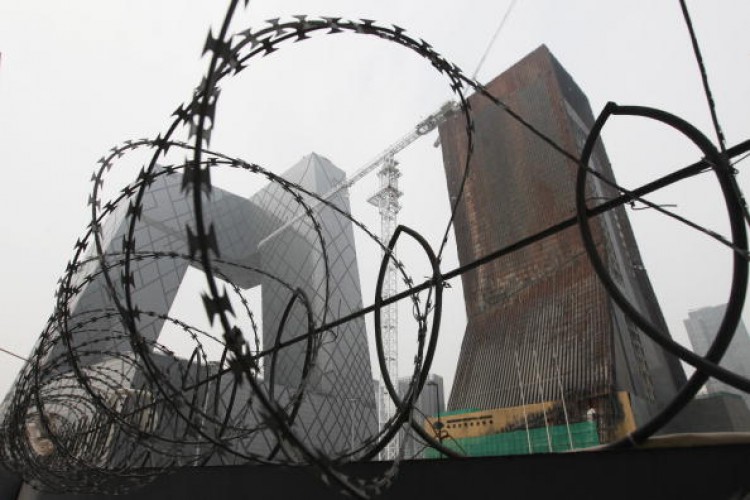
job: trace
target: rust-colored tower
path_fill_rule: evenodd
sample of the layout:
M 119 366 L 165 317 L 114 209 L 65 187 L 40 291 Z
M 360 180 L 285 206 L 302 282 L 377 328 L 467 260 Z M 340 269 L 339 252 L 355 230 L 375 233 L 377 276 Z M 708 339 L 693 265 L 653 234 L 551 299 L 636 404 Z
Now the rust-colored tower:
M 628 391 L 636 420 L 642 422 L 673 395 L 685 377 L 678 362 L 667 357 L 624 316 L 603 289 L 586 255 L 576 226 L 462 275 L 468 322 L 448 409 L 512 407 L 542 401 L 565 402 L 566 418 L 582 418 L 593 409 L 599 418 L 603 437 L 622 419 L 621 405 L 614 403 L 616 391 Z M 576 166 L 487 99 L 476 94 L 470 98 L 475 127 L 475 151 L 462 199 L 457 208 L 455 228 L 460 263 L 465 264 L 575 215 L 575 188 Z M 541 46 L 487 85 L 488 90 L 566 150 L 578 154 L 594 121 L 587 98 L 545 46 Z M 665 324 L 643 265 L 625 210 L 621 208 L 592 220 L 593 231 L 613 275 L 633 301 L 658 324 Z M 463 119 L 455 115 L 439 127 L 449 194 L 452 201 L 457 196 L 465 166 L 467 143 Z M 596 146 L 591 165 L 613 180 L 611 168 L 602 144 Z M 590 197 L 612 197 L 615 192 L 598 182 L 590 186 Z M 562 420 L 562 411 L 545 419 Z

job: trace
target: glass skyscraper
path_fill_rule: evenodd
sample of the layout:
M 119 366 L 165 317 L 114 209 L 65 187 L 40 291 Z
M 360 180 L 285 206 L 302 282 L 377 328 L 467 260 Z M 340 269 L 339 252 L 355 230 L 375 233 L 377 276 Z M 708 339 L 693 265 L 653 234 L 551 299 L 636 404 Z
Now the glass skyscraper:
M 712 343 L 718 331 L 726 310 L 726 304 L 716 306 L 700 308 L 689 312 L 688 317 L 684 322 L 689 337 L 695 352 L 700 355 L 704 355 Z M 750 337 L 743 321 L 740 321 L 730 344 L 720 363 L 721 366 L 745 378 L 750 378 Z M 740 395 L 750 409 L 750 394 L 710 377 L 706 385 L 706 390 L 710 393 L 728 393 Z

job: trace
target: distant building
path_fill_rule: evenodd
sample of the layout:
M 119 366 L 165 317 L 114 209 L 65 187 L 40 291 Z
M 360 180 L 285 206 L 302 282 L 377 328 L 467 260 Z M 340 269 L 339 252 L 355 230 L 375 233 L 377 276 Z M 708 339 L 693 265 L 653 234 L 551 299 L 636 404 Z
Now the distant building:
M 684 433 L 727 432 L 750 432 L 750 410 L 739 394 L 714 392 L 708 394 L 696 396 L 665 428 L 666 434 Z
M 435 418 L 439 415 L 445 412 L 445 404 L 443 384 L 443 378 L 435 374 L 429 374 L 421 393 L 415 402 L 414 420 L 421 426 L 430 417 Z M 405 440 L 404 449 L 404 458 L 422 458 L 425 454 L 419 437 L 412 431 L 410 438 Z M 411 377 L 401 377 L 398 383 L 398 391 L 401 398 L 405 398 L 411 381 Z M 402 435 L 406 432 L 402 430 Z
M 694 350 L 697 354 L 704 355 L 713 341 L 723 319 L 727 304 L 717 306 L 701 308 L 690 312 L 684 323 Z M 732 340 L 720 363 L 721 366 L 743 377 L 750 379 L 750 337 L 743 321 L 740 320 Z M 737 394 L 742 397 L 750 409 L 750 395 L 723 382 L 710 378 L 705 386 L 708 394 L 723 393 Z
M 467 324 L 448 410 L 508 408 L 554 400 L 565 401 L 570 419 L 581 422 L 592 408 L 599 417 L 602 441 L 610 440 L 621 423 L 624 411 L 616 394 L 627 391 L 637 424 L 646 421 L 674 395 L 685 379 L 681 366 L 643 334 L 628 320 L 605 291 L 586 256 L 577 227 L 570 228 L 461 275 L 467 312 Z M 518 123 L 509 114 L 479 94 L 470 99 L 474 130 L 474 151 L 469 174 L 456 212 L 455 231 L 460 264 L 466 264 L 574 216 L 576 165 Z M 490 92 L 569 152 L 580 153 L 594 120 L 587 97 L 545 46 L 541 46 L 485 86 Z M 595 240 L 615 282 L 632 303 L 664 331 L 668 331 L 642 261 L 625 209 L 621 206 L 591 220 Z M 456 114 L 439 127 L 449 195 L 455 201 L 462 183 L 468 147 L 464 118 Z M 609 179 L 615 179 L 602 143 L 595 146 L 590 165 Z M 616 196 L 617 192 L 597 180 L 590 181 L 590 206 Z

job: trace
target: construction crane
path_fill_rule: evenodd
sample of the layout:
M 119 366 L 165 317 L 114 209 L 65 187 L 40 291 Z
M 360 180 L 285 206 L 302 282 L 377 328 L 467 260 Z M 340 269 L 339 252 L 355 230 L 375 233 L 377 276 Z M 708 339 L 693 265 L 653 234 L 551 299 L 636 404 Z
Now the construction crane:
M 380 165 L 378 189 L 367 201 L 378 208 L 381 221 L 381 240 L 384 245 L 389 242 L 398 224 L 398 214 L 401 208 L 400 199 L 403 194 L 399 189 L 398 182 L 401 175 L 394 155 L 406 147 L 419 137 L 428 133 L 438 127 L 456 108 L 456 104 L 448 101 L 435 113 L 422 122 L 409 134 L 379 155 L 376 160 L 356 173 L 350 181 L 349 186 Z M 396 302 L 380 308 L 381 330 L 385 363 L 390 378 L 397 383 L 398 379 L 398 310 Z M 378 420 L 381 428 L 396 412 L 395 404 L 381 383 L 379 390 Z M 382 293 L 384 299 L 398 293 L 398 276 L 394 258 L 389 258 L 384 279 Z M 517 1 L 512 0 L 493 35 L 472 76 L 475 79 Z M 397 433 L 379 455 L 382 460 L 395 460 L 399 452 L 399 441 L 401 437 Z M 434 145 L 439 145 L 439 137 Z
M 322 200 L 329 200 L 342 191 L 350 187 L 376 169 L 384 165 L 397 154 L 419 138 L 429 133 L 439 126 L 455 108 L 455 104 L 449 101 L 444 104 L 437 112 L 430 115 L 422 121 L 412 130 L 380 153 L 346 179 L 335 185 L 331 189 L 320 196 Z M 305 217 L 305 213 L 301 212 L 283 224 L 263 239 L 258 245 L 262 245 Z M 310 205 L 312 211 L 324 204 L 320 200 Z M 383 239 L 381 234 L 381 239 L 387 243 L 389 239 Z
M 399 140 L 391 145 L 355 172 L 348 178 L 332 187 L 329 191 L 321 195 L 321 199 L 327 201 L 343 190 L 347 189 L 379 167 L 379 188 L 367 201 L 378 208 L 381 222 L 380 240 L 384 245 L 389 242 L 398 224 L 398 213 L 401 208 L 400 199 L 403 194 L 398 187 L 398 180 L 401 175 L 395 155 L 410 145 L 416 140 L 434 130 L 458 108 L 454 102 L 448 101 L 442 105 L 438 111 L 430 115 Z M 393 303 L 381 308 L 381 324 L 385 362 L 390 379 L 398 384 L 398 315 L 397 304 Z M 395 405 L 383 384 L 379 386 L 378 403 L 378 423 L 381 428 L 395 413 Z M 382 293 L 384 299 L 395 295 L 398 291 L 398 277 L 394 258 L 389 258 Z M 498 26 L 488 44 L 471 78 L 476 78 L 499 34 L 518 0 L 511 0 Z M 380 454 L 381 460 L 394 460 L 398 454 L 400 437 L 397 433 Z M 260 242 L 261 245 L 304 217 L 305 213 L 300 213 L 285 223 Z M 314 210 L 324 202 L 318 201 L 310 206 Z M 439 137 L 434 146 L 439 145 Z
M 372 159 L 346 179 L 332 187 L 329 191 L 320 196 L 322 200 L 329 200 L 341 191 L 350 187 L 376 169 L 384 165 L 394 158 L 396 154 L 403 150 L 420 137 L 429 133 L 439 126 L 451 113 L 457 109 L 457 105 L 451 100 L 442 105 L 438 111 L 430 115 L 422 121 L 412 130 Z M 476 78 L 499 34 L 518 0 L 511 0 L 497 28 L 489 42 L 471 78 Z M 271 239 L 304 217 L 305 213 L 299 213 L 263 239 L 260 245 Z M 319 201 L 310 206 L 313 210 L 323 203 Z M 391 237 L 385 238 L 381 233 L 381 240 L 387 242 Z M 440 139 L 434 143 L 437 147 Z M 379 202 L 374 204 L 379 206 Z
M 439 126 L 455 109 L 455 104 L 447 101 L 440 109 L 418 124 L 414 130 L 383 152 L 373 161 L 356 173 L 349 182 L 356 181 L 379 166 L 379 188 L 367 201 L 378 208 L 381 221 L 380 239 L 383 244 L 387 244 L 393 236 L 398 223 L 398 213 L 401 207 L 399 200 L 403 194 L 399 187 L 400 170 L 394 156 L 418 138 L 427 134 Z M 398 385 L 398 303 L 392 303 L 381 308 L 380 312 L 383 349 L 386 367 L 390 378 Z M 396 413 L 395 405 L 385 387 L 381 383 L 379 390 L 378 420 L 381 427 Z M 388 258 L 382 292 L 384 300 L 398 293 L 398 272 L 393 258 Z M 380 458 L 384 460 L 393 460 L 398 456 L 400 436 L 396 435 L 381 452 Z

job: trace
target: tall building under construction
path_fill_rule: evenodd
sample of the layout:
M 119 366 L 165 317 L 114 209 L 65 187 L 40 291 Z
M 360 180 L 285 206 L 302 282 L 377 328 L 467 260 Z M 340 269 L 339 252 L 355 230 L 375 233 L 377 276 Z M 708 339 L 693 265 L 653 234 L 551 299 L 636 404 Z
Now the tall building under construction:
M 467 315 L 467 324 L 448 410 L 515 408 L 550 402 L 539 416 L 523 411 L 525 422 L 509 423 L 506 432 L 524 426 L 565 424 L 597 417 L 601 439 L 608 440 L 622 433 L 623 420 L 642 424 L 672 397 L 686 377 L 677 361 L 665 354 L 622 313 L 600 283 L 586 255 L 577 227 L 571 227 L 462 275 Z M 575 181 L 578 167 L 482 95 L 470 96 L 475 132 L 473 157 L 454 223 L 460 263 L 465 264 L 532 235 L 575 215 Z M 487 85 L 488 91 L 569 152 L 579 155 L 594 119 L 586 96 L 545 46 L 541 46 Z M 667 329 L 636 244 L 625 210 L 621 207 L 590 220 L 600 254 L 625 295 L 658 326 Z M 439 127 L 450 200 L 457 198 L 466 166 L 468 143 L 463 117 L 454 115 Z M 588 185 L 589 207 L 618 195 L 616 191 L 598 181 Z M 596 146 L 590 165 L 608 179 L 615 179 L 602 144 Z

